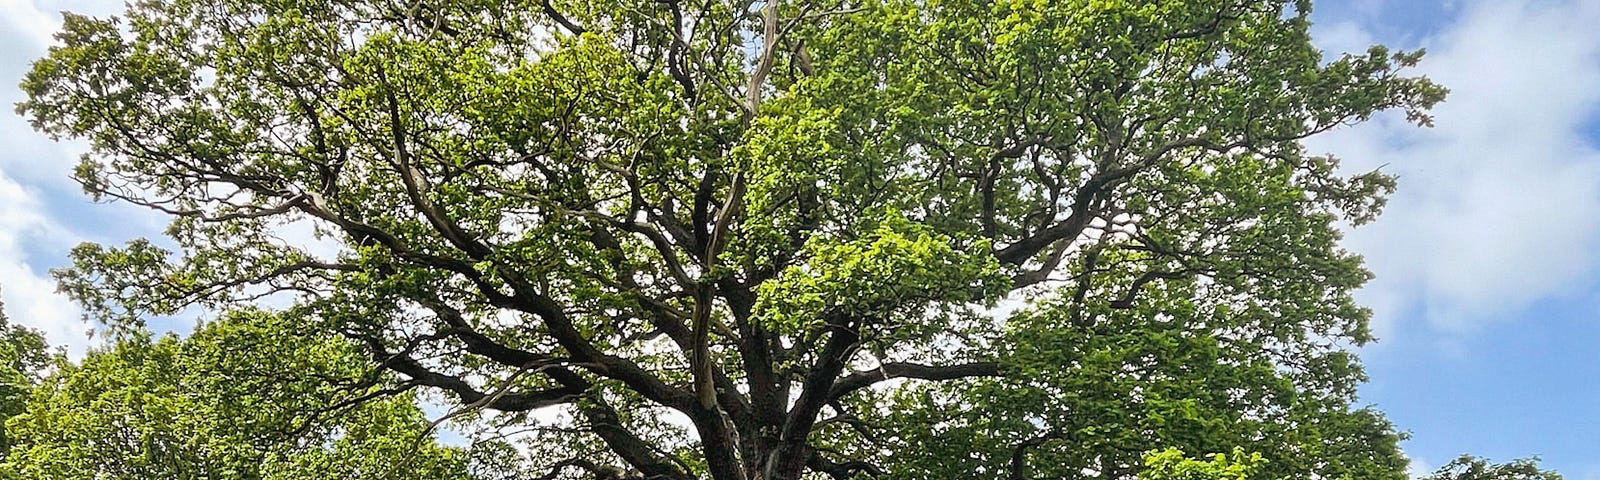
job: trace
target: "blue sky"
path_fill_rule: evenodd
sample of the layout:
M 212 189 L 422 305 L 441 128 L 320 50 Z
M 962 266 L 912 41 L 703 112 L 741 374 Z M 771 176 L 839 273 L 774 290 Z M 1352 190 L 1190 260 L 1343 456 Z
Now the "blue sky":
M 1345 245 L 1366 257 L 1377 277 L 1359 297 L 1375 310 L 1379 342 L 1362 350 L 1371 378 L 1361 395 L 1414 437 L 1403 446 L 1420 471 L 1434 468 L 1465 452 L 1502 460 L 1537 454 L 1572 480 L 1600 480 L 1600 294 L 1596 252 L 1600 237 L 1600 33 L 1600 1 L 1453 1 L 1359 0 L 1318 3 L 1316 39 L 1325 50 L 1352 50 L 1374 42 L 1407 49 L 1423 47 L 1430 52 L 1418 70 L 1452 89 L 1452 95 L 1436 112 L 1436 128 L 1410 129 L 1392 115 L 1309 142 L 1311 148 L 1340 155 L 1355 170 L 1380 166 L 1400 176 L 1400 189 L 1380 221 L 1350 233 Z
M 1379 342 L 1361 349 L 1372 380 L 1361 394 L 1414 436 L 1403 446 L 1420 471 L 1431 470 L 1464 451 L 1502 461 L 1535 454 L 1573 480 L 1600 480 L 1600 47 L 1600 0 L 1503 1 L 1483 0 L 1348 0 L 1316 2 L 1316 42 L 1329 52 L 1358 51 L 1373 43 L 1431 52 L 1418 69 L 1454 90 L 1436 113 L 1437 127 L 1419 131 L 1390 115 L 1307 142 L 1314 151 L 1338 154 L 1352 171 L 1383 167 L 1400 176 L 1400 190 L 1379 222 L 1349 233 L 1344 245 L 1366 257 L 1377 278 L 1359 296 L 1374 311 Z M 0 113 L 0 290 L 12 319 L 43 329 L 54 342 L 79 355 L 90 343 L 76 308 L 54 292 L 46 270 L 63 264 L 66 249 L 81 241 L 117 242 L 159 232 L 162 219 L 123 205 L 92 205 L 66 176 L 82 145 L 49 142 L 6 109 Z M 104 14 L 120 8 L 120 2 L 0 0 L 0 104 L 19 101 L 16 85 L 29 60 L 42 54 L 62 10 Z

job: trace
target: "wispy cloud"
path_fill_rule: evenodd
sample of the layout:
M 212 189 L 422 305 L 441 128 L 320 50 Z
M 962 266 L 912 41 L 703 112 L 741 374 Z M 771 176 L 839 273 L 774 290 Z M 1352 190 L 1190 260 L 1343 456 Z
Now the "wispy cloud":
M 46 270 L 61 265 L 69 248 L 84 240 L 125 240 L 127 236 L 155 231 L 160 224 L 151 214 L 125 207 L 89 206 L 69 175 L 76 156 L 86 148 L 78 143 L 56 143 L 33 131 L 25 120 L 11 112 L 11 106 L 23 98 L 18 85 L 33 60 L 43 56 L 61 22 L 61 10 L 97 15 L 109 14 L 121 8 L 121 2 L 101 0 L 85 1 L 52 1 L 0 0 L 0 46 L 0 90 L 0 145 L 5 146 L 0 151 L 0 296 L 12 321 L 42 330 L 51 344 L 66 347 L 70 355 L 80 355 L 89 348 L 91 325 L 83 320 L 80 309 L 64 296 L 55 292 L 55 283 Z
M 30 265 L 24 244 L 30 242 L 44 242 L 68 245 L 75 243 L 64 230 L 41 215 L 37 199 L 25 188 L 0 172 L 0 205 L 6 205 L 0 212 L 0 296 L 4 297 L 7 316 L 14 322 L 41 329 L 52 344 L 66 346 L 73 355 L 83 352 L 88 343 L 88 325 L 80 320 L 79 309 L 65 298 L 54 293 L 54 282 Z
M 22 119 L 7 112 L 0 116 L 0 142 L 7 146 L 0 156 L 0 295 L 5 302 L 6 312 L 11 321 L 43 330 L 51 344 L 65 346 L 74 356 L 87 349 L 89 325 L 81 320 L 80 310 L 66 298 L 55 293 L 54 282 L 36 266 L 39 260 L 30 256 L 41 245 L 59 245 L 63 250 L 79 240 L 68 230 L 47 216 L 41 191 L 29 185 L 48 177 L 51 169 L 44 160 L 70 156 L 31 131 Z M 26 1 L 0 0 L 0 44 L 8 45 L 0 54 L 0 98 L 7 107 L 21 98 L 15 86 L 32 58 L 41 55 L 59 20 Z
M 1313 140 L 1311 148 L 1343 156 L 1352 170 L 1378 168 L 1400 175 L 1400 189 L 1381 221 L 1353 232 L 1346 245 L 1365 256 L 1378 277 L 1361 295 L 1377 311 L 1379 336 L 1390 333 L 1397 318 L 1424 318 L 1432 329 L 1463 334 L 1486 322 L 1517 314 L 1539 300 L 1561 297 L 1593 284 L 1600 236 L 1600 155 L 1590 125 L 1600 104 L 1600 28 L 1600 3 L 1577 1 L 1529 3 L 1481 1 L 1470 5 L 1438 36 L 1418 42 L 1431 52 L 1417 71 L 1451 88 L 1451 98 L 1436 110 L 1437 127 L 1420 131 L 1391 116 Z M 1349 24 L 1320 27 L 1318 38 L 1328 50 L 1360 49 L 1373 36 Z
M 1414 457 L 1407 455 L 1408 462 L 1407 473 L 1409 477 L 1414 479 L 1421 478 L 1433 473 L 1435 468 L 1432 464 L 1419 458 Z

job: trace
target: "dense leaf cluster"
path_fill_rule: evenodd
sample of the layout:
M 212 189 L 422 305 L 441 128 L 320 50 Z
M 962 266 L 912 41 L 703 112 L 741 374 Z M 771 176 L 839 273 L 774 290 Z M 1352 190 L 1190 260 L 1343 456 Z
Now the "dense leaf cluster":
M 138 337 L 125 339 L 74 364 L 64 363 L 29 392 L 27 402 L 5 422 L 9 443 L 0 476 L 19 479 L 245 479 L 303 480 L 332 478 L 467 479 L 467 452 L 435 444 L 422 414 L 406 395 L 355 402 L 371 388 L 352 343 L 294 334 L 282 318 L 258 311 L 240 311 L 203 327 L 186 339 Z

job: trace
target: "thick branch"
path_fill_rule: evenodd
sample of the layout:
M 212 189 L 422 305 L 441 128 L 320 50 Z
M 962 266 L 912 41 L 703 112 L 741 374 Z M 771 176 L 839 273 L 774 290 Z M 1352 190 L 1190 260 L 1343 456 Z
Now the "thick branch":
M 526 411 L 556 405 L 572 403 L 588 386 L 577 387 L 568 386 L 523 393 L 505 393 L 492 396 L 477 389 L 458 377 L 442 374 L 428 369 L 416 360 L 402 353 L 388 353 L 375 342 L 369 342 L 369 347 L 373 349 L 373 354 L 385 367 L 410 377 L 412 383 L 442 388 L 456 395 L 462 403 L 503 411 Z
M 860 341 L 860 335 L 855 324 L 835 324 L 830 327 L 831 333 L 802 384 L 801 392 L 787 416 L 778 441 L 778 445 L 766 467 L 766 478 L 798 478 L 811 452 L 806 442 L 822 408 L 826 404 L 835 380 L 844 369 Z
M 611 405 L 598 395 L 591 395 L 587 401 L 578 403 L 580 412 L 591 425 L 593 432 L 603 440 L 609 448 L 631 466 L 641 472 L 646 479 L 693 480 L 695 477 L 685 472 L 674 463 L 660 454 L 654 446 L 635 435 L 625 427 L 619 414 Z
M 580 35 L 586 32 L 586 29 L 569 20 L 565 15 L 556 10 L 550 0 L 541 0 L 541 6 L 544 13 L 570 32 L 575 35 Z
M 934 366 L 911 363 L 886 363 L 876 369 L 856 372 L 841 378 L 834 383 L 828 394 L 830 401 L 847 395 L 852 392 L 889 379 L 905 378 L 937 381 L 976 377 L 989 377 L 1002 375 L 1000 364 L 993 362 L 976 362 L 966 364 L 943 366 Z
M 1038 447 L 1050 441 L 1061 439 L 1066 436 L 1059 431 L 1053 430 L 1044 434 L 1020 442 L 1014 449 L 1010 459 L 1008 480 L 1027 480 L 1027 450 Z
M 835 480 L 849 480 L 856 477 L 859 473 L 864 473 L 872 477 L 879 477 L 885 475 L 884 471 L 874 464 L 864 461 L 848 461 L 840 463 L 833 462 L 825 458 L 819 453 L 814 453 L 806 463 L 811 469 L 826 474 Z
M 546 474 L 533 478 L 533 480 L 555 480 L 561 478 L 561 473 L 568 468 L 577 468 L 589 472 L 596 480 L 620 480 L 629 478 L 625 472 L 610 466 L 598 464 L 590 460 L 579 458 L 571 458 L 553 464 Z
M 1118 184 L 1157 163 L 1169 153 L 1179 149 L 1199 147 L 1215 151 L 1227 151 L 1247 144 L 1243 141 L 1224 145 L 1220 145 L 1206 138 L 1190 137 L 1169 142 L 1159 146 L 1139 159 L 1122 167 L 1105 169 L 1088 179 L 1078 190 L 1074 197 L 1071 213 L 1068 218 L 1031 236 L 1019 240 L 995 252 L 996 258 L 1002 262 L 1014 265 L 1021 265 L 1058 240 L 1074 238 L 1081 234 L 1088 225 L 1093 216 L 1089 208 L 1097 197 L 1107 193 Z

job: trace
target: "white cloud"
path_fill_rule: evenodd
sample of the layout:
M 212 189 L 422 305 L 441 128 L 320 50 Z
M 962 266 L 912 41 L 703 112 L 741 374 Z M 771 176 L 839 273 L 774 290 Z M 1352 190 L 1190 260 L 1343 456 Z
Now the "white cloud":
M 1600 106 L 1600 28 L 1600 3 L 1576 1 L 1529 3 L 1480 1 L 1466 6 L 1458 20 L 1437 37 L 1421 41 L 1430 52 L 1417 71 L 1452 89 L 1449 99 L 1435 110 L 1437 128 L 1416 130 L 1392 115 L 1309 142 L 1313 151 L 1332 152 L 1346 159 L 1353 172 L 1388 165 L 1384 170 L 1400 175 L 1400 190 L 1379 222 L 1352 232 L 1346 245 L 1365 256 L 1378 277 L 1361 295 L 1377 311 L 1379 336 L 1390 332 L 1394 320 L 1420 310 L 1432 328 L 1460 333 L 1493 320 L 1515 315 L 1536 301 L 1570 295 L 1593 280 L 1597 257 L 1592 252 L 1600 243 L 1600 152 L 1595 149 L 1592 122 Z M 1321 31 L 1329 49 L 1347 49 L 1369 36 L 1346 25 Z
M 1370 46 L 1377 43 L 1372 34 L 1355 22 L 1343 22 L 1325 26 L 1318 23 L 1314 31 L 1315 44 L 1324 51 L 1326 57 L 1333 57 L 1343 53 L 1357 53 L 1364 52 Z
M 1437 467 L 1426 461 L 1420 458 L 1409 455 L 1406 455 L 1408 462 L 1407 472 L 1408 477 L 1415 479 L 1419 479 L 1428 475 L 1432 474 Z
M 147 217 L 116 216 L 117 224 L 104 224 L 104 218 L 77 217 L 68 212 L 85 206 L 81 199 L 61 196 L 78 190 L 69 180 L 74 154 L 84 148 L 78 144 L 58 144 L 33 131 L 24 119 L 10 113 L 10 105 L 22 99 L 22 92 L 16 86 L 34 58 L 42 56 L 60 22 L 59 11 L 68 10 L 99 15 L 120 8 L 120 2 L 104 1 L 31 2 L 23 0 L 0 0 L 0 45 L 7 45 L 0 49 L 0 104 L 5 105 L 0 119 L 0 197 L 0 293 L 10 320 L 42 330 L 51 344 L 66 347 L 70 355 L 80 355 L 88 348 L 91 325 L 82 320 L 81 311 L 67 298 L 55 292 L 55 283 L 44 270 L 65 257 L 66 250 L 93 234 L 136 228 L 148 228 Z
M 1355 8 L 1361 14 L 1370 16 L 1379 14 L 1385 7 L 1385 0 L 1354 0 Z
M 7 35 L 16 39 L 27 41 L 26 47 L 35 47 L 42 46 L 44 41 L 48 40 L 55 29 L 57 23 L 56 18 L 35 6 L 32 2 L 24 0 L 0 0 L 0 24 L 0 28 L 8 32 L 14 32 Z
M 0 171 L 0 205 L 6 205 L 0 212 L 0 293 L 4 298 L 7 315 L 13 322 L 42 330 L 52 345 L 66 346 L 72 355 L 82 354 L 88 344 L 88 324 L 82 321 L 78 308 L 64 297 L 54 293 L 54 282 L 32 268 L 27 261 L 24 242 L 41 242 L 49 244 L 71 245 L 74 241 L 57 225 L 40 215 L 40 208 L 34 196 Z
M 89 325 L 81 320 L 80 311 L 66 298 L 55 293 L 54 282 L 30 264 L 29 245 L 61 245 L 63 249 L 77 241 L 65 229 L 45 216 L 38 191 L 25 186 L 12 176 L 18 172 L 24 173 L 21 178 L 36 178 L 40 158 L 50 156 L 41 139 L 30 138 L 26 123 L 11 114 L 0 118 L 0 141 L 7 145 L 5 154 L 0 155 L 0 296 L 4 299 L 6 313 L 12 322 L 40 329 L 52 345 L 66 346 L 71 354 L 80 354 L 87 348 Z M 0 97 L 7 106 L 17 100 L 20 93 L 13 87 L 27 67 L 28 59 L 40 55 L 58 21 L 26 1 L 0 0 L 0 41 L 8 45 L 0 55 L 0 77 L 6 89 Z

